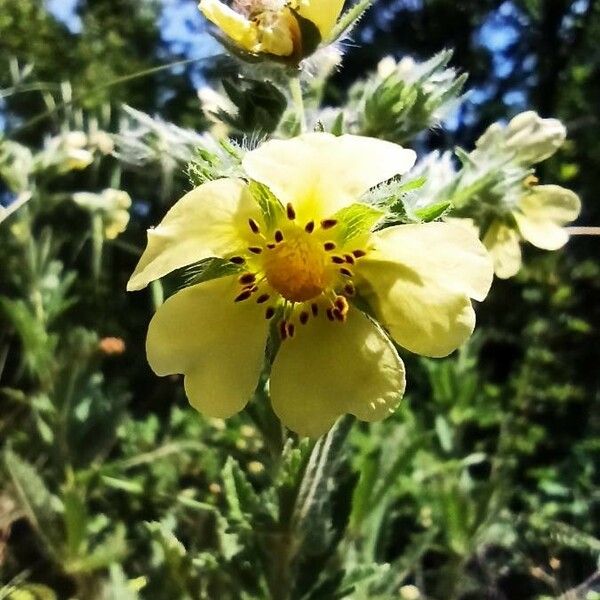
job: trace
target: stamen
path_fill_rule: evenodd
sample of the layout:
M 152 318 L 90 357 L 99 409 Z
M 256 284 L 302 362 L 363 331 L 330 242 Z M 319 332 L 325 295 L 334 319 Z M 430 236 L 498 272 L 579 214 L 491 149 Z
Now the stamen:
M 342 268 L 338 271 L 343 275 L 348 277 L 352 277 L 353 275 L 353 274 L 349 269 L 345 268 Z
M 326 230 L 335 227 L 335 225 L 339 222 L 335 219 L 326 219 L 321 221 L 321 227 Z
M 229 259 L 231 263 L 232 262 L 234 264 L 240 265 L 245 263 L 245 259 L 243 257 L 239 256 L 234 256 Z
M 305 311 L 302 311 L 299 316 L 299 320 L 302 325 L 304 325 L 308 322 L 309 318 L 309 313 Z
M 307 223 L 305 227 L 305 231 L 310 234 L 311 233 L 313 232 L 315 228 L 315 224 L 314 221 L 311 221 Z
M 332 311 L 333 315 L 335 319 L 341 322 L 344 322 L 345 320 L 345 316 L 338 308 L 334 308 Z
M 268 320 L 272 318 L 275 314 L 275 308 L 271 306 L 270 306 L 266 309 L 265 314 L 265 318 Z
M 318 314 L 319 310 L 318 304 L 316 303 L 312 303 L 311 306 L 311 311 L 314 317 L 315 315 L 315 318 Z
M 279 331 L 281 339 L 284 340 L 286 339 L 288 334 L 287 329 L 287 324 L 285 320 L 281 320 L 279 323 Z
M 274 235 L 275 239 L 275 240 L 277 243 L 281 243 L 282 242 L 284 238 L 283 233 L 279 230 L 277 230 Z
M 347 301 L 345 297 L 341 296 L 337 296 L 335 300 L 335 305 L 338 310 L 343 314 L 347 312 L 349 308 L 348 302 Z
M 326 242 L 324 245 L 324 250 L 329 252 L 330 251 L 334 250 L 336 248 L 336 244 L 333 242 Z
M 253 292 L 250 290 L 245 290 L 236 297 L 234 301 L 237 303 L 246 300 L 251 296 Z
M 354 250 L 352 253 L 356 259 L 366 256 L 366 252 L 364 250 L 356 249 L 358 250 Z
M 344 258 L 339 256 L 333 256 L 331 260 L 332 260 L 333 263 L 338 264 L 343 264 L 346 262 Z
M 240 284 L 245 285 L 252 284 L 255 282 L 256 278 L 255 274 L 251 273 L 247 273 L 243 275 L 242 275 L 238 280 Z
M 347 253 L 344 257 L 347 263 L 353 265 L 355 264 L 355 259 L 352 255 L 348 254 Z
M 249 247 L 248 250 L 253 253 L 256 254 L 261 254 L 262 252 L 262 248 L 260 247 Z
M 289 220 L 294 220 L 296 217 L 296 213 L 291 203 L 288 203 L 286 207 L 286 213 Z
M 258 223 L 253 219 L 251 217 L 248 221 L 249 226 L 253 233 L 258 234 L 260 233 L 260 229 Z
M 292 323 L 288 323 L 287 326 L 287 333 L 290 338 L 293 338 L 295 333 L 295 325 Z
M 354 286 L 350 283 L 349 283 L 344 286 L 344 290 L 348 296 L 352 296 L 355 294 L 355 290 Z
M 263 294 L 257 298 L 256 302 L 259 304 L 261 304 L 267 301 L 270 297 L 270 295 L 268 294 Z

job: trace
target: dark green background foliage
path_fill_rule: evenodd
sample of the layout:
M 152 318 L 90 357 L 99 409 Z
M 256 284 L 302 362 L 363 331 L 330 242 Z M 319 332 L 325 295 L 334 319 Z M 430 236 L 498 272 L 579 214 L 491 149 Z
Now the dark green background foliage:
M 37 180 L 33 202 L 0 226 L 0 588 L 0 598 L 221 599 L 409 598 L 416 585 L 425 599 L 470 599 L 597 598 L 598 516 L 600 266 L 597 237 L 574 237 L 565 250 L 550 254 L 527 248 L 524 268 L 515 280 L 495 282 L 490 298 L 478 308 L 479 328 L 470 345 L 448 359 L 433 361 L 406 355 L 408 395 L 394 417 L 370 427 L 345 421 L 318 445 L 285 438 L 273 424 L 264 394 L 258 393 L 247 412 L 224 423 L 203 418 L 189 408 L 177 378 L 156 379 L 145 362 L 143 337 L 154 306 L 152 293 L 125 294 L 125 285 L 144 243 L 144 233 L 189 186 L 183 167 L 192 156 L 193 140 L 176 151 L 159 146 L 160 134 L 146 129 L 141 139 L 156 152 L 143 164 L 103 155 L 87 169 Z M 562 119 L 569 131 L 569 143 L 539 171 L 540 179 L 576 189 L 583 201 L 582 225 L 600 225 L 597 176 L 600 169 L 600 5 L 593 0 L 413 0 L 379 0 L 354 31 L 343 65 L 326 86 L 326 102 L 343 105 L 348 87 L 387 54 L 425 59 L 445 48 L 455 48 L 451 66 L 470 75 L 467 86 L 475 90 L 459 111 L 456 127 L 421 132 L 410 141 L 418 151 L 471 145 L 491 122 L 528 108 Z M 236 72 L 231 62 L 195 61 L 161 36 L 159 1 L 81 0 L 76 5 L 82 31 L 73 34 L 37 0 L 0 0 L 0 114 L 5 137 L 35 148 L 61 128 L 85 129 L 97 121 L 105 131 L 123 133 L 124 104 L 200 132 L 207 126 L 191 82 L 203 71 L 211 79 Z M 74 191 L 111 187 L 128 190 L 134 201 L 130 226 L 118 239 L 95 249 L 87 215 L 65 199 Z M 249 80 L 244 84 L 275 107 L 266 116 L 249 101 L 233 126 L 273 129 L 279 95 Z M 99 340 L 107 336 L 124 338 L 125 354 L 108 355 L 99 350 Z M 194 2 L 179 1 L 182 12 Z M 185 59 L 177 68 L 160 68 Z

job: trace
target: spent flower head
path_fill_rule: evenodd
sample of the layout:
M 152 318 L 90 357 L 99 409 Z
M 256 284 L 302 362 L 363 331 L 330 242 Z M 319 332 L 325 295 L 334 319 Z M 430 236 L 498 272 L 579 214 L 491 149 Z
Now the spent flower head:
M 350 413 L 367 422 L 388 417 L 401 399 L 405 386 L 404 365 L 386 331 L 396 343 L 415 353 L 439 358 L 452 352 L 471 335 L 476 320 L 470 299 L 484 300 L 492 282 L 492 264 L 484 247 L 470 231 L 448 223 L 406 224 L 376 230 L 384 214 L 359 200 L 373 186 L 405 172 L 415 163 L 415 152 L 385 141 L 350 135 L 337 137 L 326 133 L 311 133 L 287 140 L 271 140 L 243 156 L 244 177 L 216 179 L 199 186 L 176 203 L 157 227 L 148 231 L 148 245 L 127 287 L 134 291 L 174 270 L 216 257 L 236 269 L 221 277 L 189 286 L 170 297 L 159 309 L 150 323 L 147 340 L 148 362 L 158 375 L 184 373 L 186 393 L 193 407 L 212 417 L 227 417 L 241 410 L 253 393 L 264 365 L 266 340 L 273 331 L 282 339 L 271 369 L 269 388 L 273 409 L 285 425 L 302 435 L 318 436 L 327 430 L 340 414 Z

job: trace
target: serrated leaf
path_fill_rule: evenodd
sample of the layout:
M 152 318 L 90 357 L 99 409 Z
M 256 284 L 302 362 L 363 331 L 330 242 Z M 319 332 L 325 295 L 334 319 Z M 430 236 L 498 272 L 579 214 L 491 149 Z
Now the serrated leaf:
M 62 541 L 62 537 L 60 529 L 60 516 L 56 508 L 60 501 L 49 491 L 41 477 L 33 466 L 8 449 L 5 452 L 5 462 L 7 469 L 17 493 L 19 503 L 31 524 L 45 543 L 47 549 L 51 555 L 55 556 L 59 551 Z
M 250 524 L 248 517 L 253 514 L 259 512 L 261 503 L 260 499 L 254 490 L 251 484 L 235 459 L 229 457 L 224 467 L 222 477 L 224 486 L 225 496 L 229 506 L 231 518 Z
M 240 541 L 238 534 L 234 531 L 232 525 L 227 518 L 223 516 L 217 508 L 209 504 L 197 501 L 186 497 L 180 494 L 177 499 L 183 505 L 198 512 L 210 514 L 215 520 L 220 552 L 227 561 L 232 558 L 245 548 Z
M 319 438 L 312 451 L 303 476 L 292 517 L 292 528 L 303 537 L 305 545 L 322 549 L 324 539 L 329 533 L 330 519 L 328 514 L 329 510 L 329 503 L 333 487 L 330 483 L 332 478 L 339 466 L 344 443 L 354 422 L 354 418 L 348 415 L 339 419 L 326 435 Z
M 90 573 L 107 567 L 114 563 L 120 563 L 127 554 L 127 550 L 126 533 L 125 528 L 122 524 L 118 524 L 114 532 L 105 537 L 102 541 L 85 554 L 72 561 L 65 562 L 65 570 L 73 574 Z

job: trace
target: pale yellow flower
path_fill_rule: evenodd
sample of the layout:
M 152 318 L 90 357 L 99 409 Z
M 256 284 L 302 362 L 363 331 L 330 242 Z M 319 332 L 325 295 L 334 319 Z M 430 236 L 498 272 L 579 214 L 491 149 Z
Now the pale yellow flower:
M 446 356 L 471 335 L 476 321 L 470 298 L 483 300 L 492 282 L 492 266 L 488 254 L 476 236 L 461 227 L 445 223 L 394 226 L 377 232 L 368 227 L 356 232 L 349 216 L 365 208 L 357 203 L 364 192 L 383 181 L 407 171 L 414 164 L 415 153 L 388 142 L 356 136 L 309 133 L 286 141 L 269 141 L 245 156 L 242 164 L 248 179 L 221 179 L 201 185 L 176 203 L 157 228 L 148 231 L 148 245 L 127 287 L 133 291 L 174 270 L 211 257 L 222 257 L 241 267 L 239 273 L 187 287 L 169 298 L 158 310 L 150 323 L 147 340 L 148 362 L 158 375 L 184 373 L 186 393 L 193 407 L 210 416 L 225 418 L 241 410 L 253 393 L 264 366 L 266 341 L 274 319 L 282 341 L 271 368 L 270 395 L 274 410 L 285 425 L 303 435 L 317 436 L 325 432 L 341 414 L 350 413 L 367 422 L 388 417 L 401 399 L 405 385 L 404 366 L 392 342 L 377 323 L 353 303 L 358 296 L 399 345 L 426 356 Z M 265 184 L 276 198 L 268 211 L 260 208 L 247 180 Z
M 483 242 L 492 256 L 496 276 L 502 279 L 507 279 L 517 274 L 522 264 L 520 241 L 524 240 L 541 249 L 556 250 L 565 245 L 569 238 L 564 226 L 578 218 L 581 207 L 580 200 L 574 192 L 556 185 L 541 185 L 532 187 L 519 201 L 506 220 L 494 220 L 484 235 Z
M 199 8 L 206 18 L 218 27 L 229 40 L 243 51 L 256 55 L 264 55 L 288 59 L 297 62 L 314 51 L 319 42 L 326 42 L 330 36 L 343 7 L 344 0 L 237 0 L 232 8 L 219 0 L 200 0 Z M 304 20 L 312 24 L 314 32 L 309 36 L 304 24 Z
M 128 193 L 122 190 L 108 188 L 99 193 L 79 192 L 73 194 L 73 199 L 76 204 L 93 214 L 99 214 L 102 220 L 103 232 L 105 239 L 114 239 L 125 230 L 129 222 L 130 216 L 129 211 L 132 202 Z

